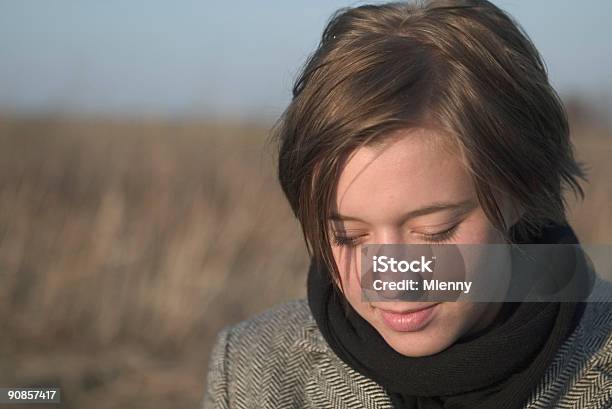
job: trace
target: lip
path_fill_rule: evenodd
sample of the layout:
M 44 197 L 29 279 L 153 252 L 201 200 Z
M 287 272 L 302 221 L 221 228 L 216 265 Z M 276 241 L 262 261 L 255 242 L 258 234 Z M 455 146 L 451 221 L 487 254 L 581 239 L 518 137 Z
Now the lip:
M 421 330 L 427 326 L 434 316 L 438 303 L 421 308 L 411 310 L 397 311 L 387 310 L 375 307 L 375 310 L 382 322 L 391 329 L 398 332 L 415 332 Z

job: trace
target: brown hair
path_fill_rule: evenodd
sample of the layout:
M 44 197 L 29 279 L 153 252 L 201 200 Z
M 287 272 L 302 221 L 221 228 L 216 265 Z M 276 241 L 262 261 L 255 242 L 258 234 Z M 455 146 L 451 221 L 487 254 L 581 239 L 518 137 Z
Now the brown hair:
M 421 126 L 432 126 L 449 136 L 465 159 L 475 184 L 479 202 L 495 228 L 507 235 L 509 241 L 528 238 L 549 221 L 565 222 L 564 191 L 569 188 L 579 197 L 585 196 L 577 180 L 586 176 L 574 158 L 566 113 L 560 99 L 548 81 L 546 69 L 536 49 L 526 34 L 510 16 L 488 1 L 434 1 L 414 3 L 392 3 L 343 9 L 335 14 L 325 29 L 319 46 L 306 63 L 293 88 L 293 98 L 274 130 L 279 147 L 278 160 L 279 181 L 294 213 L 301 224 L 308 251 L 317 260 L 325 262 L 336 279 L 340 276 L 331 251 L 328 220 L 334 204 L 337 181 L 347 155 L 360 146 L 378 141 L 399 129 Z M 499 193 L 508 195 L 523 215 L 510 234 L 497 199 Z

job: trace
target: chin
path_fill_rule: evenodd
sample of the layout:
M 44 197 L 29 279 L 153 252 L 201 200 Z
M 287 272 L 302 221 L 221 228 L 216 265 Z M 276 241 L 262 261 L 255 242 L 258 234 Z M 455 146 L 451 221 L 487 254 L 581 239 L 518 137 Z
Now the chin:
M 422 357 L 436 354 L 444 350 L 454 343 L 455 338 L 447 334 L 442 334 L 432 329 L 425 329 L 421 331 L 412 333 L 399 333 L 397 332 L 381 334 L 384 339 L 390 347 L 400 354 L 410 357 Z

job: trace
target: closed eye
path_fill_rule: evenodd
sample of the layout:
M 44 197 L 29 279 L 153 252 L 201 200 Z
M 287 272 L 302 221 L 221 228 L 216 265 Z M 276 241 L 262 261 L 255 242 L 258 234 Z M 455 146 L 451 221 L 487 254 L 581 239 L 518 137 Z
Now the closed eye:
M 349 247 L 353 247 L 357 245 L 359 241 L 360 238 L 364 236 L 360 235 L 361 236 L 350 236 L 334 235 L 333 238 L 333 243 L 337 246 L 341 247 L 344 246 Z
M 417 233 L 421 238 L 427 242 L 432 243 L 443 243 L 451 240 L 454 236 L 458 228 L 459 224 L 456 224 L 448 229 L 443 231 L 430 234 L 424 233 Z
M 443 231 L 434 233 L 419 233 L 415 232 L 421 239 L 429 243 L 444 243 L 450 241 L 454 238 L 456 232 L 459 225 L 459 223 Z M 347 236 L 349 235 L 333 234 L 333 244 L 339 247 L 354 247 L 359 244 L 360 239 L 366 235 Z

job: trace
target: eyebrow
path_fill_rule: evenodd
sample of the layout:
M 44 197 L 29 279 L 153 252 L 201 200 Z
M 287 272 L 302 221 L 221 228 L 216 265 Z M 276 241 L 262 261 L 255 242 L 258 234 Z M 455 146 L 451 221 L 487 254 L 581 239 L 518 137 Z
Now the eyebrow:
M 403 221 L 420 216 L 446 210 L 462 210 L 466 211 L 474 207 L 474 201 L 470 199 L 460 202 L 434 202 L 424 207 L 407 212 L 402 217 Z M 334 212 L 332 212 L 329 218 L 330 221 L 355 221 L 364 222 L 364 221 L 356 217 L 344 215 Z

